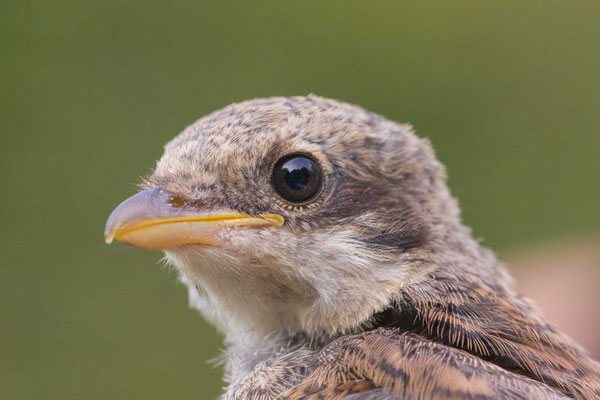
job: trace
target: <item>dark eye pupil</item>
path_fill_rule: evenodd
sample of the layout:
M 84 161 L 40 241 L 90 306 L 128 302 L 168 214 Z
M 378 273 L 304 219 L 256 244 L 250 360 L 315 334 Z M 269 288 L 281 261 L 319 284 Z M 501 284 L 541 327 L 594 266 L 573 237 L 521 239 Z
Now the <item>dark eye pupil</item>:
M 310 176 L 312 172 L 312 169 L 310 165 L 304 165 L 300 167 L 299 165 L 287 165 L 293 163 L 297 160 L 291 160 L 283 166 L 284 171 L 285 175 L 285 180 L 287 185 L 291 190 L 298 191 L 304 190 L 309 185 L 310 181 Z M 301 162 L 304 163 L 304 158 Z M 299 162 L 294 164 L 300 164 Z
M 284 157 L 278 161 L 274 168 L 272 180 L 273 185 L 278 194 L 286 200 L 290 202 L 299 203 L 306 202 L 315 196 L 320 190 L 322 180 L 320 166 L 311 158 L 304 155 L 293 154 Z

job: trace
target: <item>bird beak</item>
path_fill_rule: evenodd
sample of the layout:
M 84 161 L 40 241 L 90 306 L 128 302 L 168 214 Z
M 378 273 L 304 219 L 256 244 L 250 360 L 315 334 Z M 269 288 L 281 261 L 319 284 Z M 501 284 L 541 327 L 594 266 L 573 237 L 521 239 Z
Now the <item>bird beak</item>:
M 163 250 L 186 244 L 198 244 L 221 245 L 226 241 L 218 234 L 225 228 L 241 226 L 260 227 L 279 227 L 283 225 L 284 219 L 278 214 L 264 214 L 256 216 L 246 215 L 231 209 L 211 209 L 197 205 L 189 205 L 159 188 L 142 191 L 129 198 L 116 207 L 108 219 L 105 229 L 105 240 L 108 245 L 115 239 L 127 244 L 148 249 L 159 249 Z

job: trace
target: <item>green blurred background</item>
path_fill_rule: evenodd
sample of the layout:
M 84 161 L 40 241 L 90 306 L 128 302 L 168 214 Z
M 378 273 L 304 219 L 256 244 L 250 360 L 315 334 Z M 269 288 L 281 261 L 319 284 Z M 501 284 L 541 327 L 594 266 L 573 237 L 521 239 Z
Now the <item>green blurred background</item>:
M 220 355 L 221 341 L 215 329 L 187 306 L 186 290 L 160 262 L 161 253 L 103 244 L 104 221 L 114 206 L 133 193 L 139 177 L 148 173 L 162 153 L 162 145 L 195 119 L 230 103 L 256 97 L 314 93 L 355 103 L 395 120 L 413 123 L 419 135 L 431 138 L 441 160 L 448 166 L 452 191 L 460 198 L 466 223 L 500 254 L 537 242 L 598 233 L 600 225 L 599 155 L 600 146 L 600 2 L 547 0 L 399 2 L 317 1 L 29 1 L 3 1 L 0 14 L 0 191 L 1 228 L 0 235 L 0 399 L 116 399 L 215 398 L 221 391 L 221 371 L 205 361 Z

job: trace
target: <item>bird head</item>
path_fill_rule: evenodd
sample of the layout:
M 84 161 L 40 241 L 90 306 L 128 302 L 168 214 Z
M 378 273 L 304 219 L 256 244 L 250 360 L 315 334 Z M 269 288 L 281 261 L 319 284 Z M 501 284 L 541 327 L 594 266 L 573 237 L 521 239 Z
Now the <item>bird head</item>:
M 415 137 L 410 126 L 395 123 L 355 106 L 314 96 L 258 99 L 229 106 L 197 121 L 168 143 L 154 171 L 141 185 L 143 190 L 118 206 L 108 220 L 105 232 L 107 243 L 114 239 L 139 247 L 163 250 L 169 263 L 175 266 L 190 289 L 191 303 L 230 337 L 260 338 L 273 333 L 292 335 L 298 333 L 334 335 L 351 331 L 367 321 L 370 316 L 386 307 L 403 286 L 419 281 L 429 272 L 424 258 L 458 223 L 458 210 L 446 187 L 444 168 L 436 159 L 428 141 Z

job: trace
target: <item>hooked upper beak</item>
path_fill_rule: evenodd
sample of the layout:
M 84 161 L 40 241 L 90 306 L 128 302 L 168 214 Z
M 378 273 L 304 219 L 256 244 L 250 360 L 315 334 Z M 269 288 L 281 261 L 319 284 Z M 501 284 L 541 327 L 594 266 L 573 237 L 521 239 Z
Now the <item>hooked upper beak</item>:
M 141 191 L 127 199 L 114 209 L 107 221 L 104 234 L 106 243 L 109 244 L 114 240 L 142 248 L 163 250 L 186 244 L 198 244 L 221 245 L 225 242 L 218 234 L 223 228 L 241 226 L 264 227 L 281 227 L 285 221 L 279 214 L 264 214 L 257 216 L 246 215 L 231 209 L 213 209 L 185 204 L 181 200 L 158 188 Z

